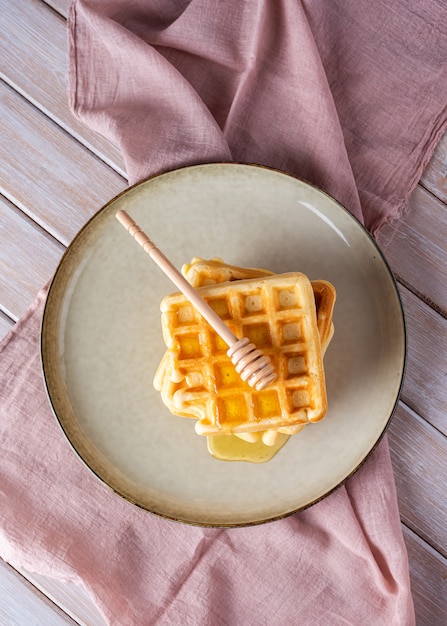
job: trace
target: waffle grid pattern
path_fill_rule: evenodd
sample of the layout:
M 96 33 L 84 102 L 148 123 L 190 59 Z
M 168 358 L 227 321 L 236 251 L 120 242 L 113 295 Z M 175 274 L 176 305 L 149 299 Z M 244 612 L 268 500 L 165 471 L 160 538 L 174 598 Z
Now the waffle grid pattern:
M 180 293 L 167 296 L 162 303 L 162 323 L 165 342 L 168 348 L 166 366 L 173 380 L 162 382 L 172 387 L 167 392 L 171 394 L 176 408 L 181 414 L 198 418 L 196 429 L 199 434 L 205 435 L 232 432 L 246 432 L 264 430 L 316 421 L 324 417 L 326 398 L 320 345 L 316 322 L 314 294 L 310 282 L 303 274 L 294 273 L 254 280 L 233 281 L 231 291 L 226 284 L 201 288 L 202 295 L 237 336 L 246 336 L 271 359 L 279 378 L 265 390 L 256 391 L 240 379 L 226 353 L 228 347 Z

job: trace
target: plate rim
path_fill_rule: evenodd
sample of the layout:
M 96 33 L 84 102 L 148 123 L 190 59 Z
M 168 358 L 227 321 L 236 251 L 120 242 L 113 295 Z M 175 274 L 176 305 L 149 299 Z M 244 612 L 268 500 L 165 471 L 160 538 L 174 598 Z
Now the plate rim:
M 153 174 L 127 187 L 109 200 L 96 211 L 76 233 L 66 248 L 50 280 L 41 319 L 39 337 L 39 352 L 41 369 L 45 392 L 50 408 L 58 425 L 70 447 L 82 463 L 97 480 L 111 492 L 139 509 L 156 517 L 189 526 L 208 528 L 236 528 L 256 526 L 281 520 L 311 507 L 325 499 L 347 483 L 369 459 L 382 441 L 389 427 L 399 403 L 406 372 L 408 357 L 408 335 L 405 312 L 401 295 L 398 288 L 397 281 L 383 252 L 372 235 L 360 220 L 335 198 L 315 184 L 303 178 L 277 168 L 255 163 L 246 163 L 235 161 L 221 161 L 185 165 Z M 378 254 L 397 298 L 397 309 L 400 313 L 399 325 L 402 333 L 402 362 L 396 394 L 390 413 L 379 435 L 369 451 L 345 477 L 329 490 L 303 505 L 286 512 L 253 520 L 236 522 L 202 522 L 150 509 L 111 484 L 87 462 L 71 440 L 63 423 L 63 418 L 59 416 L 54 403 L 54 396 L 48 381 L 48 371 L 51 367 L 46 361 L 46 335 L 50 332 L 47 328 L 47 320 L 50 315 L 50 308 L 55 305 L 53 301 L 56 281 L 59 275 L 63 270 L 67 259 L 78 242 L 96 219 L 123 196 L 137 188 L 157 179 L 188 170 L 208 168 L 219 168 L 230 167 L 254 168 L 280 174 L 311 188 L 326 197 L 351 219 L 359 230 L 368 240 Z

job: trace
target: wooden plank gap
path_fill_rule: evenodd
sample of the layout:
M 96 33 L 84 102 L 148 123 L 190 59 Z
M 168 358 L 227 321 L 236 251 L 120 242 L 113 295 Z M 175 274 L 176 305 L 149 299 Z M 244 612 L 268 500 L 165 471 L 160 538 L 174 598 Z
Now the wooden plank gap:
M 9 205 L 9 209 L 30 225 L 42 235 L 53 241 L 61 250 L 63 253 L 66 249 L 68 247 L 44 227 L 31 215 L 21 207 L 17 203 L 13 201 L 1 192 L 0 193 L 0 201 L 2 200 Z
M 418 533 L 415 529 L 408 525 L 405 521 L 401 520 L 401 524 L 404 535 L 407 533 L 411 535 L 413 539 L 417 541 L 422 546 L 424 550 L 433 557 L 439 560 L 447 567 L 447 557 L 437 550 L 434 546 Z
M 401 405 L 403 409 L 407 411 L 425 428 L 427 427 L 444 438 L 446 438 L 445 433 L 438 428 L 432 423 L 422 416 L 415 410 L 404 400 L 400 397 L 399 401 L 399 405 Z M 392 418 L 394 420 L 394 414 Z
M 4 195 L 41 225 L 64 245 L 68 244 L 87 220 L 112 198 L 127 188 L 127 183 L 120 175 L 69 135 L 5 83 L 0 82 L 0 108 L 5 124 L 4 143 L 13 145 L 13 150 L 4 149 L 2 153 L 2 167 L 4 175 L 0 181 L 0 189 L 4 189 Z
M 447 570 L 447 561 L 423 541 L 410 529 L 403 527 L 405 543 L 407 547 L 410 569 L 411 590 L 414 602 L 416 617 L 416 625 L 421 626 L 432 626 L 445 624 L 445 617 L 447 613 L 447 596 L 446 592 Z
M 57 232 L 50 227 L 44 220 L 40 220 L 38 216 L 27 208 L 24 204 L 19 202 L 15 197 L 7 192 L 0 184 L 0 196 L 15 207 L 32 222 L 59 244 L 65 248 L 69 245 L 69 241 L 65 240 L 61 237 L 58 237 Z
M 0 344 L 4 341 L 14 327 L 14 323 L 11 321 L 11 323 L 3 321 L 9 319 L 0 312 Z
M 399 274 L 395 272 L 393 274 L 397 282 L 404 287 L 442 317 L 447 320 L 447 312 L 440 306 L 435 302 L 428 297 L 423 294 L 415 288 L 412 284 Z
M 0 310 L 0 341 L 14 325 L 16 321 L 4 311 Z
M 431 187 L 427 186 L 427 185 L 423 179 L 422 179 L 418 182 L 417 186 L 421 188 L 435 199 L 445 204 L 445 200 L 442 196 L 442 194 L 437 194 Z
M 59 2 L 55 2 L 51 0 L 39 0 L 39 2 L 49 8 L 57 17 L 61 19 L 62 22 L 66 23 L 70 6 L 72 0 L 66 0 L 65 2 L 61 1 Z
M 34 98 L 28 94 L 13 81 L 8 79 L 3 73 L 0 73 L 0 82 L 12 90 L 27 103 L 33 107 L 47 118 L 49 119 L 51 123 L 59 128 L 71 138 L 75 140 L 94 156 L 120 176 L 122 177 L 125 182 L 128 182 L 128 177 L 126 171 L 120 167 L 105 155 L 98 150 L 87 140 L 80 134 L 75 131 L 70 129 L 68 125 L 61 119 L 51 113 L 51 111 L 42 105 Z
M 5 624 L 13 626 L 25 624 L 47 624 L 53 626 L 64 624 L 70 626 L 83 626 L 71 617 L 49 598 L 44 594 L 11 565 L 0 558 L 0 573 L 3 589 L 1 598 L 0 615 L 8 620 Z
M 0 302 L 0 315 L 2 315 L 13 322 L 14 325 L 18 320 L 18 317 L 16 316 L 3 305 Z
M 447 557 L 446 557 L 438 551 L 429 543 L 416 532 L 409 526 L 403 522 L 402 523 L 403 529 L 411 535 L 413 536 L 411 537 L 419 542 L 417 543 L 423 544 L 425 550 L 432 556 L 440 560 L 443 564 L 447 566 Z
M 71 0 L 43 0 L 43 4 L 49 6 L 53 11 L 59 15 L 65 20 L 67 19 L 71 2 Z
M 18 567 L 18 571 L 46 596 L 49 598 L 81 626 L 107 626 L 106 621 L 92 597 L 86 590 L 83 585 L 71 581 L 67 582 L 56 578 L 50 578 L 34 572 L 30 572 Z
M 434 150 L 430 160 L 421 178 L 420 183 L 424 188 L 429 191 L 437 198 L 447 204 L 447 132 L 445 132 L 438 143 Z

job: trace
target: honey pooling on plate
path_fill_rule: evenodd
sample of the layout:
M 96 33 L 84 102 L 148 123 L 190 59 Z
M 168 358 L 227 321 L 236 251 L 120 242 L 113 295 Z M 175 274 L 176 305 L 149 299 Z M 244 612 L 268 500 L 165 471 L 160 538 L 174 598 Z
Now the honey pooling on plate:
M 182 273 L 195 288 L 200 288 L 201 295 L 222 318 L 236 335 L 247 337 L 272 360 L 279 378 L 262 391 L 256 391 L 240 378 L 226 353 L 227 348 L 206 322 L 179 293 L 169 295 L 161 302 L 163 335 L 167 349 L 154 378 L 154 385 L 172 414 L 194 418 L 196 433 L 208 437 L 208 451 L 218 459 L 263 462 L 270 459 L 286 442 L 289 436 L 297 433 L 308 423 L 319 421 L 325 416 L 327 408 L 323 355 L 333 335 L 332 313 L 335 301 L 335 288 L 326 281 L 311 281 L 300 272 L 276 275 L 266 270 L 229 266 L 219 259 L 206 260 L 194 258 L 190 264 L 183 266 Z

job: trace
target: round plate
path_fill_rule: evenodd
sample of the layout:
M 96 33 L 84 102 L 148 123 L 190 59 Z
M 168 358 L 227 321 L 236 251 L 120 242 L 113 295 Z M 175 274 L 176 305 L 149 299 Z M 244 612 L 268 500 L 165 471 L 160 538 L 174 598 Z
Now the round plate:
M 337 202 L 314 187 L 287 174 L 262 167 L 229 163 L 193 166 L 160 175 L 127 190 L 102 208 L 77 235 L 62 259 L 50 287 L 43 318 L 41 345 L 44 376 L 51 406 L 72 447 L 91 470 L 118 494 L 148 511 L 175 520 L 207 526 L 235 526 L 272 521 L 309 506 L 327 495 L 356 471 L 382 437 L 396 405 L 402 381 L 405 361 L 405 328 L 401 304 L 393 277 L 380 251 L 365 229 Z M 208 259 L 217 256 L 234 265 L 265 268 L 277 272 L 302 271 L 312 279 L 328 279 L 337 289 L 334 317 L 335 334 L 325 357 L 329 409 L 325 419 L 291 438 L 273 459 L 264 464 L 218 461 L 207 453 L 206 439 L 195 434 L 193 420 L 170 415 L 152 385 L 153 375 L 165 350 L 161 330 L 159 305 L 162 298 L 177 289 L 114 218 L 117 210 L 125 208 L 178 268 L 196 256 Z

